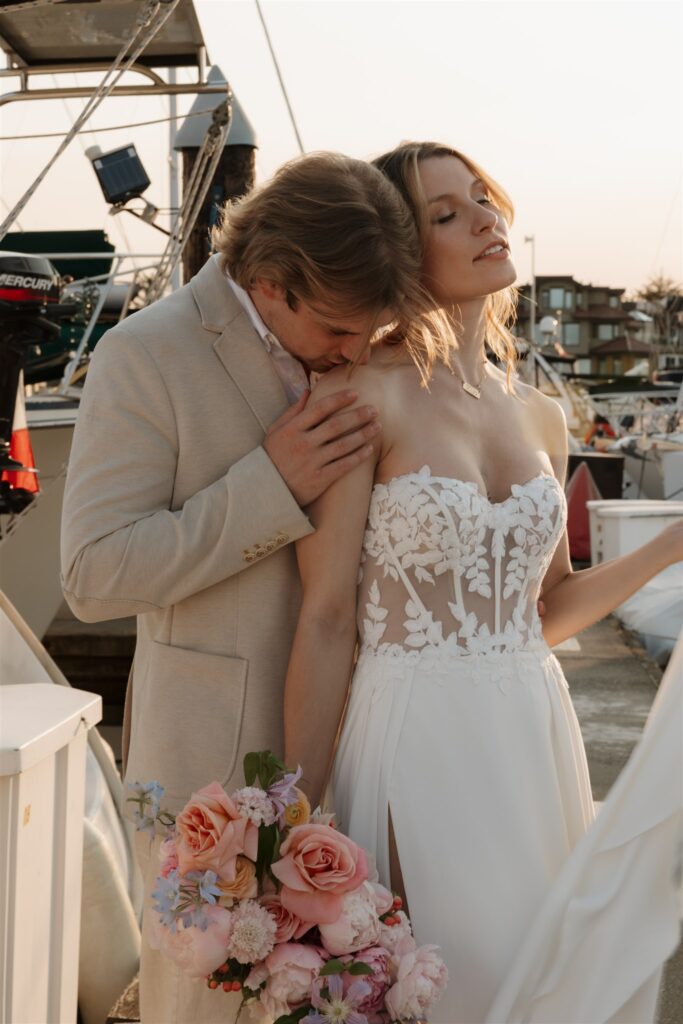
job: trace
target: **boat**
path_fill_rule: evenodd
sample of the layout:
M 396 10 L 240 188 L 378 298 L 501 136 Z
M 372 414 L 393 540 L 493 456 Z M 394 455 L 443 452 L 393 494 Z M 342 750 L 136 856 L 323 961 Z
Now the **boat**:
M 195 144 L 183 199 L 171 214 L 162 253 L 116 252 L 99 229 L 73 247 L 73 237 L 37 240 L 11 229 L 47 169 L 39 174 L 0 226 L 0 359 L 5 395 L 0 401 L 0 470 L 8 473 L 0 489 L 0 703 L 6 709 L 15 704 L 17 692 L 71 687 L 41 641 L 63 606 L 59 572 L 59 538 L 62 498 L 72 436 L 90 356 L 100 334 L 136 306 L 146 305 L 179 284 L 178 268 L 188 248 L 232 124 L 232 93 L 220 69 L 207 70 L 206 49 L 192 0 L 167 0 L 142 5 L 136 0 L 101 0 L 97 3 L 65 4 L 46 0 L 40 3 L 4 4 L 0 13 L 0 41 L 9 65 L 0 78 L 19 78 L 20 89 L 0 95 L 0 105 L 57 97 L 84 96 L 90 114 L 107 95 L 169 95 L 192 94 L 205 103 L 202 135 Z M 11 929 L 0 944 L 3 985 L 0 1021 L 74 1019 L 77 1000 L 79 1024 L 101 1024 L 138 970 L 142 886 L 132 853 L 131 825 L 121 813 L 125 800 L 115 751 L 107 743 L 92 710 L 86 751 L 82 878 L 68 890 L 81 904 L 79 943 L 78 916 L 61 914 L 52 920 L 49 937 L 36 935 L 46 955 L 27 966 L 16 961 L 22 949 L 22 929 Z M 34 470 L 10 454 L 16 396 L 25 401 L 27 424 L 41 489 L 35 493 L 19 486 L 17 473 Z M 101 84 L 30 88 L 37 76 L 66 72 L 78 77 L 100 71 Z M 55 821 L 70 809 L 65 786 L 71 773 L 60 773 L 48 785 Z M 5 894 L 23 894 L 28 880 L 10 857 Z M 175 72 L 178 67 L 194 67 L 197 81 L 179 84 Z M 60 858 L 45 882 L 52 893 L 60 889 Z M 57 152 L 78 135 L 86 120 L 79 116 Z M 124 69 L 137 73 L 138 84 L 119 84 Z M 2 922 L 13 920 L 6 898 L 0 898 Z M 120 212 L 129 200 L 116 196 Z M 16 390 L 22 372 L 28 386 Z M 11 832 L 21 835 L 20 820 Z M 50 284 L 40 293 L 42 279 Z

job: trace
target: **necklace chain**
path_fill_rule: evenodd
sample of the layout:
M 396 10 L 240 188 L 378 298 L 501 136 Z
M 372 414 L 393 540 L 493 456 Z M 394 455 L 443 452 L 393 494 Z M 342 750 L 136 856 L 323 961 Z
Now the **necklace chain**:
M 485 358 L 482 364 L 482 371 L 479 380 L 476 384 L 471 384 L 465 380 L 461 373 L 449 366 L 450 373 L 461 381 L 462 387 L 465 392 L 472 397 L 478 399 L 481 397 L 481 388 L 486 376 L 486 367 L 489 361 Z

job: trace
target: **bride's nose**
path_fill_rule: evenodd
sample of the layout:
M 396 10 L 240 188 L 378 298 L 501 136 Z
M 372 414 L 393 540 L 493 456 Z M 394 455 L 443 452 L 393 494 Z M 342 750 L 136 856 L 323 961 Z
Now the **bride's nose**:
M 482 205 L 478 205 L 473 224 L 473 227 L 477 235 L 493 229 L 497 225 L 498 217 L 496 211 Z

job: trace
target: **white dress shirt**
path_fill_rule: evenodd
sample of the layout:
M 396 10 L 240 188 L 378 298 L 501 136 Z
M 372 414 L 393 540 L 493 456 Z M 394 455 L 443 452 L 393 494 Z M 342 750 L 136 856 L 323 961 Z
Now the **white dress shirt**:
M 249 317 L 270 356 L 290 403 L 295 403 L 309 386 L 309 382 L 307 373 L 301 362 L 283 348 L 279 341 L 263 321 L 247 291 L 242 288 L 226 275 L 229 284 L 238 300 Z

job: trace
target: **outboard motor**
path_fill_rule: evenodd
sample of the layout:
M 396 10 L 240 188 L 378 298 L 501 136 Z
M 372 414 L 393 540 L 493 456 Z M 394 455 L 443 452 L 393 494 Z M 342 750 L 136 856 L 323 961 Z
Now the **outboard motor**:
M 0 471 L 19 471 L 26 468 L 9 455 L 17 393 L 21 371 L 26 362 L 30 347 L 54 339 L 60 332 L 59 325 L 46 317 L 63 312 L 59 304 L 60 292 L 60 279 L 52 263 L 46 258 L 34 255 L 0 251 Z M 0 512 L 19 512 L 34 498 L 31 492 L 2 481 L 0 485 Z

